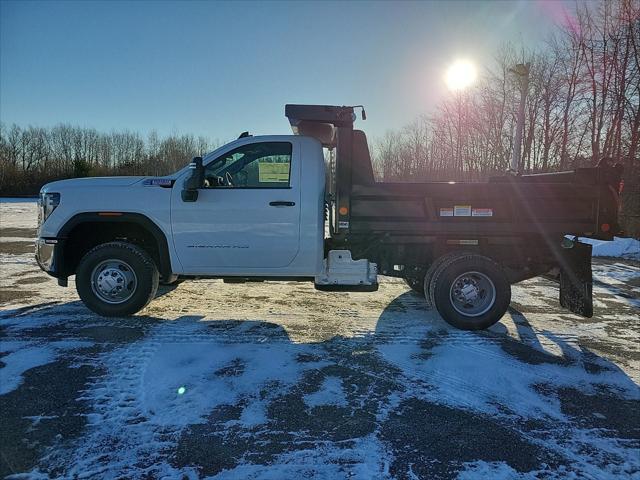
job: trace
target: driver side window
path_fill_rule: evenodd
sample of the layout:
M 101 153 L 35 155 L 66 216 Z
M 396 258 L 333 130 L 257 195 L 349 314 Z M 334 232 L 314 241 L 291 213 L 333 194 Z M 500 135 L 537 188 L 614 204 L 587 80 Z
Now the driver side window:
M 290 176 L 292 149 L 292 144 L 288 142 L 264 142 L 244 145 L 224 154 L 208 164 L 205 168 L 205 187 L 210 188 L 215 187 L 238 188 L 290 188 Z

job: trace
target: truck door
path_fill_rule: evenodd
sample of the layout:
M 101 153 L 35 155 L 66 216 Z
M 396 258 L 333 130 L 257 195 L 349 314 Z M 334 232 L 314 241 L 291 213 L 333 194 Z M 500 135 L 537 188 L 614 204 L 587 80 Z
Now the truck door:
M 177 181 L 172 196 L 172 225 L 174 244 L 185 273 L 202 274 L 249 273 L 256 269 L 284 268 L 292 262 L 298 253 L 300 236 L 300 155 L 298 142 L 284 141 L 257 141 L 249 138 L 247 143 L 222 154 L 205 165 L 205 188 L 201 189 L 196 202 L 183 202 L 180 194 L 183 178 Z

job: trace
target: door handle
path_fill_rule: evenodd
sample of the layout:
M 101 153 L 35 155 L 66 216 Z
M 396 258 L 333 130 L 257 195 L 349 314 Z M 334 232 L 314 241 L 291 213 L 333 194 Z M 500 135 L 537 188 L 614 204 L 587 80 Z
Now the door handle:
M 269 203 L 270 206 L 281 207 L 286 207 L 295 206 L 295 202 L 287 201 L 273 201 Z

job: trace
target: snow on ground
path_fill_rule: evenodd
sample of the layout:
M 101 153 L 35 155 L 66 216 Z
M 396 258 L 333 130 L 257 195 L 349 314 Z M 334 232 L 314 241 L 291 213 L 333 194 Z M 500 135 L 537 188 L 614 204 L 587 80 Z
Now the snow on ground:
M 37 198 L 8 198 L 0 197 L 0 228 L 6 229 L 11 228 L 36 228 L 37 220 Z
M 9 346 L 3 344 L 2 349 L 4 366 L 0 371 L 0 396 L 16 389 L 22 382 L 22 374 L 26 371 L 38 366 L 48 364 L 55 358 L 50 348 L 44 347 L 35 347 L 27 346 L 14 350 Z
M 343 389 L 341 377 L 327 376 L 324 379 L 320 389 L 313 393 L 309 394 L 304 397 L 305 404 L 311 408 L 326 405 L 347 406 L 347 401 Z
M 510 312 L 486 332 L 461 332 L 450 327 L 400 280 L 384 278 L 377 293 L 324 293 L 298 282 L 233 284 L 203 279 L 162 288 L 157 298 L 140 314 L 130 319 L 106 319 L 95 316 L 78 301 L 72 278 L 69 288 L 61 288 L 35 266 L 30 239 L 34 236 L 35 203 L 0 203 L 0 269 L 0 422 L 2 429 L 0 476 L 16 474 L 15 478 L 202 478 L 233 479 L 334 478 L 427 479 L 640 478 L 640 435 L 639 270 L 623 260 L 594 260 L 595 317 L 586 320 L 559 309 L 556 286 L 541 278 L 514 285 Z
M 593 277 L 598 282 L 614 285 L 623 285 L 630 281 L 633 281 L 640 278 L 640 268 L 634 265 L 616 262 L 614 263 L 609 263 L 605 265 L 597 264 L 593 266 Z
M 626 258 L 631 260 L 640 261 L 640 240 L 630 238 L 614 237 L 614 241 L 609 241 L 597 240 L 580 237 L 579 242 L 592 245 L 592 257 L 613 257 Z

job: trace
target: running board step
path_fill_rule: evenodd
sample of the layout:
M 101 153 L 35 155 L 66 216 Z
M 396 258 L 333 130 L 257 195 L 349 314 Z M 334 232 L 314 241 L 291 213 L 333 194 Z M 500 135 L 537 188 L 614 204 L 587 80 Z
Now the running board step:
M 328 285 L 316 284 L 314 285 L 316 290 L 322 291 L 339 292 L 374 292 L 378 290 L 378 283 L 371 285 L 344 285 L 332 284 Z
M 349 250 L 331 250 L 324 261 L 322 273 L 315 277 L 315 288 L 319 290 L 330 291 L 376 291 L 378 288 L 377 275 L 377 265 L 368 261 L 367 259 L 353 260 Z

